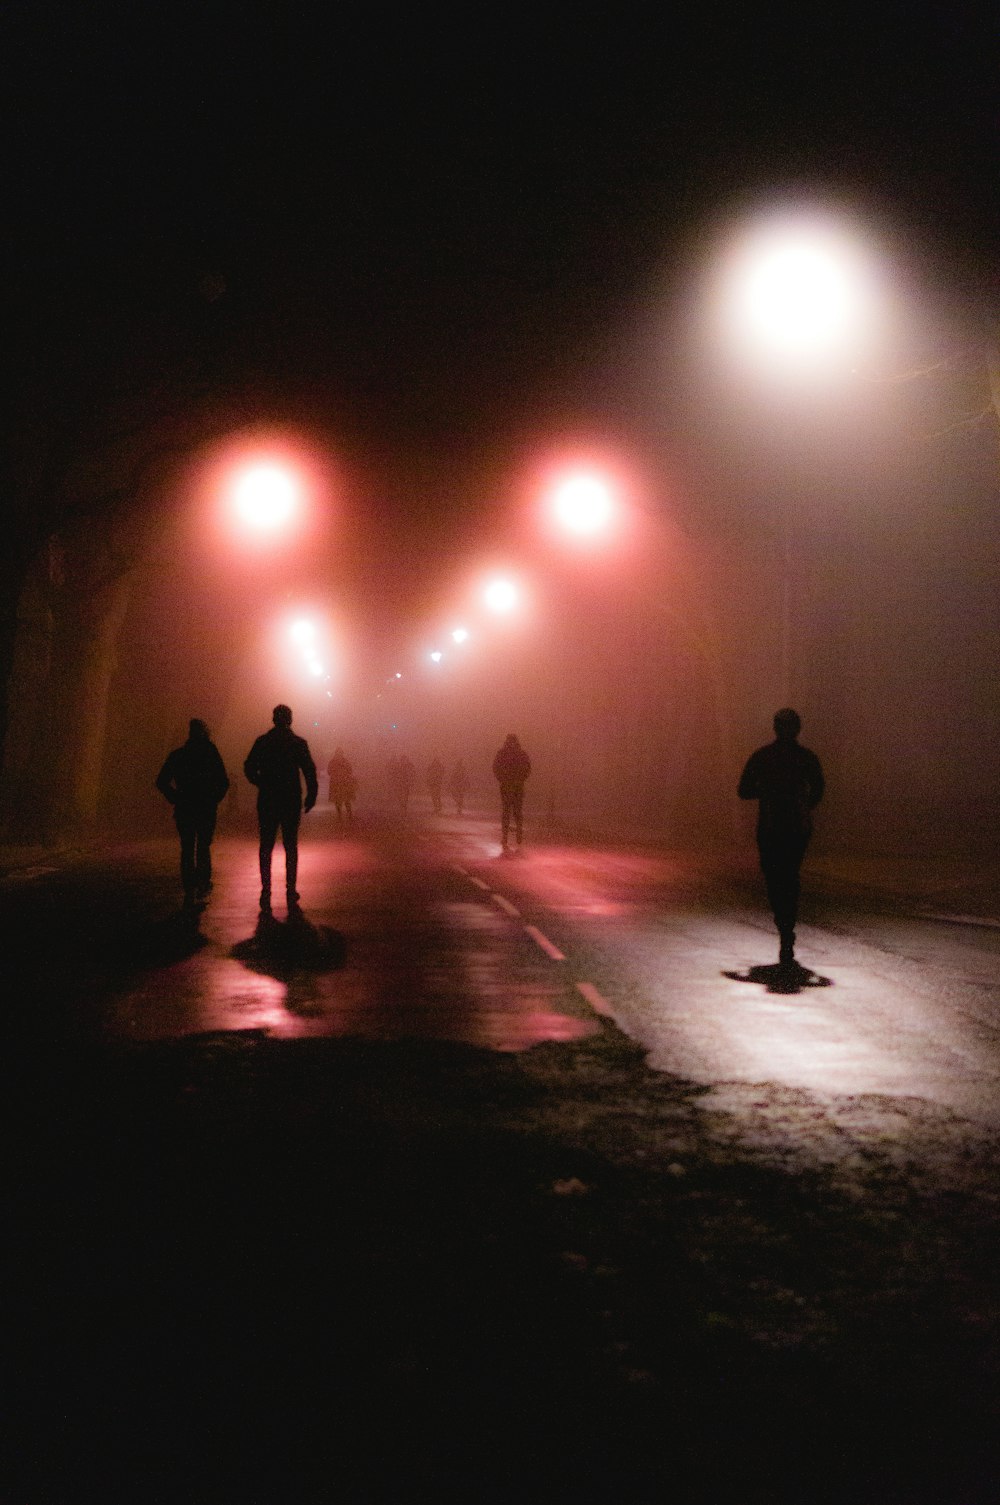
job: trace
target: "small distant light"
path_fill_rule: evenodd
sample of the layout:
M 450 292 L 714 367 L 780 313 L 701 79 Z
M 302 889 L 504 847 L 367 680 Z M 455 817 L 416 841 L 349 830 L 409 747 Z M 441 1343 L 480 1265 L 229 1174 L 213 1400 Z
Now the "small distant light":
M 469 636 L 468 630 L 463 627 L 458 627 L 453 630 L 451 635 L 454 641 L 459 644 L 465 642 Z
M 401 672 L 396 672 L 394 678 L 399 681 L 403 676 Z
M 327 697 L 332 699 L 333 698 L 332 693 L 329 689 L 326 693 Z
M 440 663 L 443 657 L 442 651 L 434 650 L 430 655 L 432 661 L 436 663 Z

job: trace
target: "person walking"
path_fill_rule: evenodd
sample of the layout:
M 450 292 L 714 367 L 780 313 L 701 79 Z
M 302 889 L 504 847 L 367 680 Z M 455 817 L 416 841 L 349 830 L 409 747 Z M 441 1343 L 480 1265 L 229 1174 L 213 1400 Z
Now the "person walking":
M 448 780 L 448 791 L 456 804 L 456 812 L 460 817 L 463 813 L 464 799 L 470 785 L 469 778 L 463 760 L 458 759 Z
M 206 900 L 212 888 L 211 844 L 215 833 L 218 806 L 229 788 L 229 781 L 223 761 L 203 720 L 194 717 L 189 723 L 189 734 L 186 742 L 169 753 L 155 781 L 155 786 L 174 808 L 174 817 L 180 840 L 180 871 L 186 906 Z
M 351 765 L 342 748 L 338 746 L 329 761 L 327 768 L 329 783 L 329 801 L 334 803 L 338 821 L 342 821 L 345 810 L 348 822 L 352 821 L 352 806 L 357 790 L 357 782 Z
M 530 759 L 514 733 L 509 733 L 493 761 L 493 772 L 499 783 L 501 799 L 502 850 L 507 853 L 510 827 L 513 821 L 517 848 L 521 847 L 524 788 L 525 782 L 531 771 Z
M 432 809 L 434 813 L 441 813 L 441 796 L 445 771 L 443 764 L 436 756 L 427 768 L 426 777 L 426 785 L 432 801 Z
M 774 715 L 775 740 L 755 751 L 747 761 L 738 784 L 738 795 L 742 800 L 758 800 L 757 842 L 767 895 L 779 936 L 779 965 L 794 967 L 795 928 L 800 890 L 800 867 L 813 830 L 812 812 L 824 794 L 825 782 L 818 756 L 798 743 L 802 720 L 792 708 L 783 708 Z
M 317 773 L 307 742 L 291 730 L 293 715 L 289 706 L 279 704 L 273 708 L 273 728 L 256 739 L 244 763 L 245 777 L 258 788 L 257 805 L 260 837 L 259 854 L 261 885 L 260 908 L 268 911 L 271 906 L 271 869 L 274 844 L 280 827 L 285 857 L 286 894 L 289 907 L 297 905 L 298 832 L 302 813 L 311 811 L 316 802 L 318 790 Z M 305 803 L 302 799 L 302 779 L 305 783 Z

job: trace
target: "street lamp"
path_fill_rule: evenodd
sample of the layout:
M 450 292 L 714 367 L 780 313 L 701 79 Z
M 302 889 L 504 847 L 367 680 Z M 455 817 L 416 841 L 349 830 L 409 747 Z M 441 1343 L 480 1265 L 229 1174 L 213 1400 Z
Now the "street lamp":
M 561 527 L 570 533 L 582 537 L 592 537 L 605 531 L 611 523 L 614 503 L 611 487 L 602 476 L 587 470 L 566 475 L 557 483 L 552 494 L 552 505 L 555 518 Z
M 756 396 L 777 388 L 782 400 L 814 397 L 819 387 L 843 380 L 873 336 L 885 300 L 880 297 L 871 237 L 845 216 L 813 206 L 782 207 L 759 215 L 732 230 L 715 260 L 709 284 L 709 314 L 724 366 L 741 368 Z M 781 632 L 780 667 L 782 700 L 787 703 L 792 696 L 791 671 L 793 568 L 790 521 L 787 514 L 782 521 Z
M 501 615 L 510 613 L 518 604 L 519 593 L 515 584 L 507 578 L 496 578 L 488 583 L 484 591 L 484 602 L 490 610 Z
M 732 230 L 712 270 L 710 297 L 716 337 L 729 358 L 748 359 L 757 371 L 786 381 L 826 377 L 846 359 L 853 363 L 862 342 L 869 336 L 878 311 L 877 281 L 869 238 L 847 219 L 811 206 L 776 210 L 757 216 Z
M 258 534 L 273 534 L 282 531 L 294 518 L 300 504 L 300 490 L 297 480 L 286 467 L 270 461 L 251 461 L 236 471 L 230 485 L 231 500 L 238 519 L 249 529 Z

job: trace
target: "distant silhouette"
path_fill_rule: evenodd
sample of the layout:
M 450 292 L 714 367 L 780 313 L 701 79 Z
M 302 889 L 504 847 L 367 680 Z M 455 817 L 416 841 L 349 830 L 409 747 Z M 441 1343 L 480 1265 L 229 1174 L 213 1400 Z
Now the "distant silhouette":
M 531 771 L 530 759 L 514 733 L 510 733 L 493 759 L 493 772 L 499 783 L 502 809 L 502 848 L 507 851 L 510 826 L 513 821 L 517 846 L 521 846 L 524 784 Z
M 465 796 L 470 786 L 469 778 L 463 760 L 459 759 L 456 763 L 448 781 L 448 791 L 455 802 L 457 814 L 462 816 Z
M 445 771 L 443 764 L 435 757 L 428 767 L 426 774 L 426 784 L 432 800 L 432 806 L 434 813 L 441 813 L 441 796 Z
M 801 720 L 795 711 L 785 707 L 773 717 L 776 740 L 755 751 L 746 763 L 737 788 L 740 799 L 759 801 L 757 840 L 768 899 L 780 936 L 779 966 L 794 966 L 795 927 L 800 889 L 800 868 L 812 831 L 812 811 L 822 798 L 825 783 L 818 756 L 798 744 Z
M 308 812 L 315 806 L 318 790 L 316 769 L 306 741 L 291 731 L 292 710 L 280 703 L 273 711 L 274 728 L 256 739 L 244 764 L 246 778 L 258 788 L 257 804 L 260 836 L 259 857 L 262 888 L 260 902 L 261 910 L 270 909 L 272 854 L 279 826 L 285 854 L 287 900 L 290 906 L 297 903 L 298 830 L 303 809 Z M 303 808 L 301 776 L 305 781 L 305 803 Z
M 387 777 L 391 796 L 399 806 L 401 814 L 406 815 L 408 808 L 408 804 L 416 772 L 415 767 L 408 757 L 402 754 L 390 758 L 387 767 Z
M 337 747 L 329 761 L 327 769 L 329 780 L 329 801 L 334 803 L 338 820 L 342 820 L 345 811 L 349 822 L 352 818 L 352 806 L 357 790 L 357 781 L 353 772 L 352 766 L 341 747 Z
M 211 843 L 215 832 L 218 805 L 229 789 L 229 780 L 223 762 L 204 721 L 196 718 L 190 721 L 188 741 L 169 753 L 155 781 L 156 787 L 173 806 L 175 820 L 180 840 L 180 871 L 186 904 L 205 900 L 212 888 Z

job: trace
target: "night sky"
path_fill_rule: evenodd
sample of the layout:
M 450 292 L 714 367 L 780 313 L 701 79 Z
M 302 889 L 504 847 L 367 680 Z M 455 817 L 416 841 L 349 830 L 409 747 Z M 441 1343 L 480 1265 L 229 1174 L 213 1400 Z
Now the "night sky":
M 803 190 L 847 198 L 912 247 L 919 263 L 961 295 L 989 290 L 997 245 L 997 22 L 993 6 L 669 6 L 487 8 L 229 5 L 13 5 L 6 8 L 6 223 L 16 251 L 12 293 L 17 353 L 32 369 L 60 364 L 78 321 L 81 340 L 130 347 L 201 335 L 209 313 L 222 325 L 229 364 L 253 369 L 291 402 L 309 402 L 389 466 L 429 445 L 443 464 L 549 412 L 619 413 L 620 364 L 656 290 L 668 294 L 674 256 L 720 208 L 764 192 Z
M 715 452 L 695 425 L 670 354 L 672 302 L 724 215 L 803 194 L 851 212 L 887 246 L 929 315 L 888 358 L 917 363 L 996 319 L 998 26 L 994 6 L 554 6 L 474 8 L 247 5 L 55 5 L 35 2 L 4 9 L 5 219 L 13 266 L 6 281 L 8 363 L 17 380 L 7 422 L 15 475 L 7 497 L 14 526 L 29 517 L 41 536 L 74 501 L 73 485 L 46 491 L 47 458 L 170 404 L 298 428 L 335 459 L 351 496 L 337 518 L 337 559 L 353 576 L 356 609 L 415 621 L 480 540 L 503 533 L 520 456 L 552 434 L 579 434 L 630 451 L 661 480 L 698 461 L 671 501 L 682 524 L 704 539 L 754 515 L 746 433 L 722 423 Z M 993 446 L 980 438 L 955 461 L 977 499 L 996 492 Z M 904 482 L 911 498 L 925 484 L 929 514 L 949 479 L 953 450 L 922 483 L 918 456 Z M 834 434 L 829 453 L 849 454 L 851 443 Z

